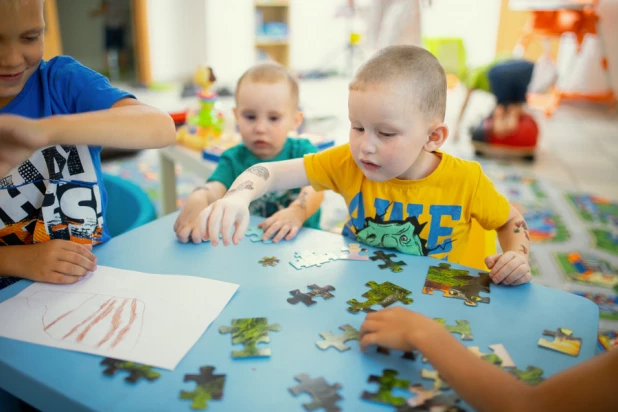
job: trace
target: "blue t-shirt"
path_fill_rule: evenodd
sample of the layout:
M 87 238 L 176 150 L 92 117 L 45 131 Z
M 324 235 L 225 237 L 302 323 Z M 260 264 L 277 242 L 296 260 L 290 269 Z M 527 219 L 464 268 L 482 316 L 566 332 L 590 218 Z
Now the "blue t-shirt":
M 300 138 L 288 138 L 280 153 L 272 159 L 262 160 L 258 158 L 242 143 L 225 151 L 221 156 L 217 168 L 207 181 L 218 181 L 229 189 L 235 179 L 247 169 L 258 163 L 282 161 L 297 158 L 302 158 L 305 154 L 316 153 L 317 149 L 309 140 Z M 298 196 L 300 189 L 268 193 L 252 202 L 250 206 L 251 214 L 268 218 L 278 211 L 288 207 Z M 320 215 L 320 208 L 304 223 L 304 227 L 319 229 Z
M 66 145 L 57 145 L 38 150 L 26 161 L 4 176 L 0 176 L 0 246 L 18 245 L 38 243 L 54 239 L 63 239 L 83 243 L 97 244 L 108 240 L 109 236 L 104 220 L 107 198 L 102 182 L 100 155 L 101 147 Z M 27 81 L 22 90 L 9 104 L 0 110 L 0 114 L 13 114 L 35 119 L 56 115 L 73 114 L 108 109 L 119 100 L 133 96 L 111 86 L 105 77 L 85 67 L 70 57 L 63 56 L 40 62 L 39 67 Z

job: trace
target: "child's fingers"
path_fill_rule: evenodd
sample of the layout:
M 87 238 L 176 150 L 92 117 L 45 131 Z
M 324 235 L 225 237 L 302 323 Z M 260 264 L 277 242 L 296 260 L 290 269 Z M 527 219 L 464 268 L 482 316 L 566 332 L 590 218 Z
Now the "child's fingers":
M 188 228 L 191 229 L 190 234 L 191 241 L 195 244 L 199 244 L 203 241 L 202 240 L 199 228 L 197 225 L 192 228 Z
M 514 270 L 516 266 L 512 262 L 515 256 L 512 254 L 503 254 L 498 260 L 492 269 L 490 273 L 490 277 L 495 284 L 499 283 Z
M 259 224 L 257 226 L 265 231 L 271 226 L 274 220 L 272 216 L 271 217 L 266 219 Z
M 233 241 L 235 245 L 239 245 L 238 244 L 245 234 L 249 224 L 249 220 L 248 212 L 247 212 L 242 215 L 240 219 L 235 222 L 235 229 L 236 229 L 234 234 Z
M 290 231 L 288 235 L 286 236 L 286 240 L 291 240 L 296 236 L 300 229 L 299 227 L 295 226 L 290 230 Z
M 221 231 L 221 221 L 223 213 L 222 208 L 218 207 L 213 207 L 209 214 L 206 225 L 208 236 L 213 246 L 217 246 L 219 243 L 219 234 Z
M 59 261 L 55 264 L 53 269 L 54 271 L 65 275 L 79 277 L 85 276 L 86 274 L 90 272 L 88 269 L 76 264 L 64 261 Z
M 265 240 L 270 239 L 279 231 L 283 224 L 281 221 L 274 221 L 267 230 L 265 230 L 263 237 L 262 235 L 262 240 Z
M 492 255 L 486 257 L 485 259 L 485 263 L 489 269 L 492 269 L 496 262 L 502 254 L 498 254 L 500 253 Z
M 526 273 L 518 279 L 511 283 L 512 286 L 522 285 L 523 284 L 528 283 L 532 280 L 532 276 L 531 271 L 529 271 Z
M 177 239 L 182 243 L 186 243 L 189 241 L 189 237 L 191 233 L 191 228 L 189 227 L 183 227 L 179 230 L 175 230 Z
M 228 210 L 228 211 L 224 212 L 222 216 L 221 223 L 221 232 L 223 244 L 226 246 L 230 245 L 232 240 L 233 232 L 235 228 L 236 216 Z
M 208 234 L 208 221 L 212 210 L 212 206 L 209 206 L 201 212 L 200 213 L 197 220 L 201 235 L 203 240 L 206 241 L 209 239 Z
M 76 243 L 69 241 L 62 241 L 61 249 L 65 251 L 77 253 L 78 254 L 93 262 L 96 262 L 96 256 L 92 252 L 92 244 L 84 244 L 84 245 Z
M 79 267 L 85 271 L 92 271 L 96 270 L 96 263 L 88 259 L 81 254 L 70 251 L 66 251 L 58 254 L 58 261 L 63 262 L 69 263 L 70 265 Z M 79 273 L 67 273 L 73 275 L 79 275 Z
M 71 284 L 75 283 L 79 281 L 84 277 L 82 276 L 78 276 L 66 275 L 62 273 L 56 272 L 52 272 L 52 275 L 47 277 L 44 281 L 57 284 Z
M 378 344 L 378 336 L 376 333 L 370 332 L 371 333 L 366 333 L 362 335 L 359 341 L 361 351 L 364 351 L 370 346 Z
M 504 279 L 503 283 L 507 285 L 512 285 L 521 278 L 526 276 L 525 275 L 530 272 L 530 268 L 528 264 L 521 262 L 523 263 L 519 266 Z
M 291 229 L 289 224 L 284 224 L 276 235 L 274 239 L 273 238 L 273 243 L 277 243 L 283 239 L 290 231 L 290 229 Z

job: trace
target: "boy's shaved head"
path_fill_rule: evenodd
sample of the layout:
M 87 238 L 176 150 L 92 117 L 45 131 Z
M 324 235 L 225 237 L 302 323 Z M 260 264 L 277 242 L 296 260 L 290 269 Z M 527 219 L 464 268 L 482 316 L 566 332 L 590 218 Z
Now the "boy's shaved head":
M 446 76 L 444 70 L 434 55 L 422 48 L 410 45 L 389 46 L 380 50 L 361 66 L 357 71 L 349 86 L 349 90 L 362 90 L 380 83 L 399 82 L 410 91 L 410 97 L 415 100 L 418 108 L 428 120 L 435 120 L 444 121 L 446 105 Z
M 291 102 L 294 109 L 298 108 L 299 94 L 299 89 L 297 81 L 285 67 L 276 63 L 261 63 L 250 68 L 241 76 L 237 83 L 235 95 L 237 101 L 240 88 L 245 80 L 258 83 L 271 83 L 286 82 L 289 86 Z

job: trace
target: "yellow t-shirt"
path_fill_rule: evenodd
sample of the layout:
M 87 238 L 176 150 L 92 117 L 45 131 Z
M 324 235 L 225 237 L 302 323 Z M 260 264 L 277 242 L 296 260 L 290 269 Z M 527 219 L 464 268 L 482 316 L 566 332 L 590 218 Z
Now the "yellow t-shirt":
M 434 172 L 422 179 L 413 181 L 394 179 L 384 182 L 374 182 L 365 177 L 354 161 L 348 143 L 319 153 L 305 155 L 304 162 L 309 182 L 315 190 L 332 190 L 342 195 L 348 206 L 349 219 L 344 229 L 344 234 L 353 236 L 359 241 L 371 246 L 392 248 L 402 253 L 427 256 L 459 263 L 465 253 L 469 237 L 472 217 L 487 231 L 498 228 L 507 222 L 510 211 L 510 205 L 507 199 L 497 191 L 478 163 L 460 159 L 438 151 L 434 153 L 441 157 L 441 162 Z

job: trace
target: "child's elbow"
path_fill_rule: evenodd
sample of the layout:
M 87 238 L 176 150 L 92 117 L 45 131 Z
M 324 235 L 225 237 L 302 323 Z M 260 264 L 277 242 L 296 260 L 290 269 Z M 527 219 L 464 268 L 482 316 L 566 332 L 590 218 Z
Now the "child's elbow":
M 170 145 L 174 143 L 176 138 L 176 131 L 174 122 L 172 118 L 167 114 L 163 112 L 158 111 L 155 116 L 154 120 L 152 124 L 155 128 L 153 131 L 153 147 L 158 148 L 165 147 Z

